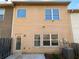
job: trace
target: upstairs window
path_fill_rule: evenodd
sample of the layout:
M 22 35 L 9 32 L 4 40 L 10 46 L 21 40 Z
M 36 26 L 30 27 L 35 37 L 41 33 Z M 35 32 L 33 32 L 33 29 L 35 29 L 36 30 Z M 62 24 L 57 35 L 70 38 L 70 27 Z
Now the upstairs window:
M 0 21 L 4 19 L 5 10 L 4 9 L 0 9 Z
M 46 9 L 45 12 L 45 19 L 48 20 L 59 20 L 59 9 L 53 8 L 55 9 Z
M 24 8 L 20 8 L 22 9 L 18 9 L 17 12 L 17 18 L 22 18 L 26 17 L 26 9 Z

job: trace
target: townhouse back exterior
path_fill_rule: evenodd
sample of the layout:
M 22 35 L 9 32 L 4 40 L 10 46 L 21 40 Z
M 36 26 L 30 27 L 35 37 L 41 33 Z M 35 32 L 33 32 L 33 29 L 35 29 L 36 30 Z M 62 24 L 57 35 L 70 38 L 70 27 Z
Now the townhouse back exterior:
M 61 47 L 64 39 L 67 42 L 71 43 L 73 42 L 72 31 L 71 26 L 71 22 L 69 14 L 67 10 L 67 6 L 70 2 L 69 1 L 63 2 L 44 2 L 46 1 L 39 3 L 41 2 L 22 2 L 18 1 L 20 2 L 13 1 L 13 4 L 11 5 L 4 5 L 0 6 L 0 11 L 2 11 L 0 18 L 3 22 L 1 22 L 2 24 L 2 29 L 6 28 L 4 32 L 0 31 L 1 32 L 1 37 L 9 37 L 13 38 L 12 51 L 13 53 L 19 51 L 25 53 L 55 53 L 53 52 L 58 53 L 59 51 L 60 45 Z M 9 35 L 6 34 L 9 33 Z M 5 9 L 5 13 L 4 11 Z M 8 11 L 9 9 L 9 13 Z M 4 27 L 3 25 L 4 23 Z M 3 32 L 3 36 L 2 34 Z

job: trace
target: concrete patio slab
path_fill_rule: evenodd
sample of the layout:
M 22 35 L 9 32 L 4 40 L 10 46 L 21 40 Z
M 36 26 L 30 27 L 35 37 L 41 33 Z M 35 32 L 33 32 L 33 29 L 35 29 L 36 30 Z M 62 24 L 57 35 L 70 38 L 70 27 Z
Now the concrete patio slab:
M 44 54 L 23 54 L 18 56 L 12 55 L 6 58 L 7 59 L 45 59 L 45 58 Z

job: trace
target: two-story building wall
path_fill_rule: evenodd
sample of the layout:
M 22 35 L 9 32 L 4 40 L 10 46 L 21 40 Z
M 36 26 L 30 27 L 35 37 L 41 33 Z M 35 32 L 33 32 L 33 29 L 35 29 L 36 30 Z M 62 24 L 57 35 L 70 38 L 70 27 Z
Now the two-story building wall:
M 13 10 L 13 14 L 12 29 L 12 35 L 11 35 L 13 39 L 13 46 L 12 50 L 13 52 L 20 51 L 26 53 L 48 53 L 59 52 L 59 48 L 61 44 L 60 43 L 60 42 L 64 43 L 62 42 L 63 40 L 70 43 L 73 42 L 72 37 L 71 22 L 69 14 L 67 10 L 67 6 L 70 2 L 69 1 L 61 2 L 57 1 L 59 2 L 56 1 L 46 2 L 45 1 L 41 2 L 26 2 L 18 1 L 20 2 L 13 1 L 14 6 Z

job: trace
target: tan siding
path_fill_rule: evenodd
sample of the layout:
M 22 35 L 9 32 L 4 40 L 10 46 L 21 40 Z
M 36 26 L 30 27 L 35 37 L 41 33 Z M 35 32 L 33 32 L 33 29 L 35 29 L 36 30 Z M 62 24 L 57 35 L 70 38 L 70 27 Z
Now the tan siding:
M 13 22 L 12 27 L 13 25 L 12 30 L 12 37 L 14 38 L 13 51 L 15 52 L 16 51 L 15 47 L 16 43 L 15 45 L 16 41 L 16 37 L 19 35 L 21 35 L 22 39 L 22 43 L 21 48 L 22 51 L 28 53 L 41 53 L 54 52 L 58 52 L 59 48 L 60 47 L 37 47 L 39 48 L 34 47 L 33 43 L 34 45 L 34 40 L 33 37 L 34 39 L 34 34 L 40 33 L 38 34 L 43 35 L 45 33 L 50 33 L 48 34 L 53 33 L 51 34 L 56 33 L 60 34 L 59 35 L 59 39 L 57 40 L 62 40 L 63 38 L 69 42 L 72 42 L 72 38 L 71 23 L 70 18 L 68 13 L 67 12 L 67 7 L 65 6 L 52 6 L 54 5 L 48 6 L 27 6 L 29 5 L 24 6 L 20 5 L 21 6 L 15 6 L 13 13 Z M 59 8 L 60 12 L 60 20 L 52 21 L 46 21 L 44 17 L 45 17 L 45 13 L 44 13 L 46 8 Z M 20 7 L 25 8 L 26 8 L 27 12 L 27 17 L 25 18 L 16 18 L 16 12 L 18 8 L 22 8 Z M 25 33 L 26 37 L 23 37 Z M 45 26 L 45 28 L 42 27 Z M 54 51 L 55 50 L 57 51 Z

